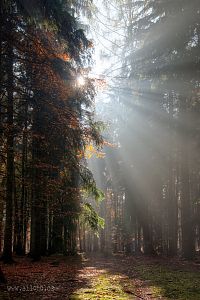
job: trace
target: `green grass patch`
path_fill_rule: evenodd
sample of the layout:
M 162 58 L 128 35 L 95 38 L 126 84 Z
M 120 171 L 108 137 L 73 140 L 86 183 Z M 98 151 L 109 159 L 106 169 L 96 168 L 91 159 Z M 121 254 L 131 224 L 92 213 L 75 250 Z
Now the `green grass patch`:
M 91 283 L 91 287 L 87 288 L 84 288 L 77 291 L 72 295 L 70 296 L 70 300 L 90 300 L 92 299 L 97 300 L 95 299 L 102 300 L 129 300 L 134 299 L 136 298 L 132 295 L 128 294 L 123 290 L 123 286 L 121 286 L 118 280 L 117 280 L 107 273 L 98 276 L 93 279 Z
M 168 268 L 170 267 L 158 266 L 151 266 L 141 265 L 134 268 L 137 272 L 139 277 L 147 282 L 154 296 L 158 297 L 162 296 L 169 299 L 184 300 L 200 300 L 200 273 L 195 271 L 175 270 Z

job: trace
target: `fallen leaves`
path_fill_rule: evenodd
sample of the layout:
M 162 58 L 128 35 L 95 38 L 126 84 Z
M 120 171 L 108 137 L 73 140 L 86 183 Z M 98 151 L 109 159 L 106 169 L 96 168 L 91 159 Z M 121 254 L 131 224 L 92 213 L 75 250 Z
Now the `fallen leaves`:
M 33 300 L 38 299 L 45 300 L 50 299 L 54 300 L 58 299 L 85 300 L 128 300 L 135 299 L 150 300 L 167 299 L 196 300 L 200 299 L 199 294 L 199 281 L 200 283 L 199 267 L 191 263 L 189 264 L 176 261 L 173 263 L 168 260 L 157 260 L 150 258 L 141 257 L 136 259 L 132 257 L 115 256 L 107 258 L 101 257 L 91 257 L 87 259 L 80 258 L 80 256 L 74 257 L 63 257 L 58 255 L 44 258 L 38 262 L 32 263 L 29 258 L 15 258 L 16 264 L 12 265 L 5 265 L 1 264 L 2 269 L 8 281 L 7 285 L 0 285 L 0 299 L 5 300 L 10 299 L 22 300 L 24 299 Z

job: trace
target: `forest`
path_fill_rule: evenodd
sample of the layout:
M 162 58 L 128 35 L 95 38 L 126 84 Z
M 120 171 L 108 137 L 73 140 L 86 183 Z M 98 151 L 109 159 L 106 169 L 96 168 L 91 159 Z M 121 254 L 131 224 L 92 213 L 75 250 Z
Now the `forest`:
M 34 299 L 109 300 L 153 299 L 200 300 L 200 0 L 0 0 L 0 299 Z

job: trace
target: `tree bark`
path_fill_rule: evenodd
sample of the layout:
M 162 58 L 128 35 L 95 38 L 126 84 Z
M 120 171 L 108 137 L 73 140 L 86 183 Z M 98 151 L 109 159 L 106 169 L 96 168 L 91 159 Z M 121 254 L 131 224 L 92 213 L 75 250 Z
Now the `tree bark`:
M 192 209 L 192 205 L 190 197 L 190 188 L 189 165 L 189 148 L 188 150 L 189 144 L 189 137 L 190 139 L 189 130 L 189 124 L 188 120 L 189 118 L 186 103 L 186 98 L 181 98 L 182 103 L 181 104 L 181 118 L 182 122 L 180 123 L 185 125 L 185 128 L 181 128 L 181 218 L 182 240 L 182 249 L 183 257 L 187 259 L 193 259 L 195 251 L 194 234 L 193 214 Z
M 6 180 L 7 178 L 6 185 L 6 217 L 5 226 L 4 241 L 3 258 L 4 262 L 12 262 L 12 240 L 13 234 L 12 236 L 13 218 L 13 190 L 14 168 L 14 130 L 13 125 L 14 127 L 13 118 L 13 101 L 14 103 L 13 96 L 13 64 L 14 56 L 12 42 L 12 30 L 13 25 L 11 20 L 8 20 L 7 28 L 8 30 L 7 35 L 8 33 L 7 47 L 8 45 L 7 58 L 7 74 L 8 78 L 7 83 L 7 165 Z

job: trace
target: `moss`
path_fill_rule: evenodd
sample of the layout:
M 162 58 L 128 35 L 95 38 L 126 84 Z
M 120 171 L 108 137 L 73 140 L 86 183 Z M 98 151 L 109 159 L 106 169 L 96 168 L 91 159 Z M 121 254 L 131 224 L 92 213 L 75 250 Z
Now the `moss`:
M 149 281 L 148 285 L 150 286 L 152 293 L 155 297 L 160 297 L 162 296 L 169 299 L 184 300 L 200 300 L 200 273 L 198 272 L 182 270 L 174 270 L 168 267 L 148 266 L 137 266 L 135 269 L 142 280 Z
M 93 280 L 90 288 L 81 289 L 77 291 L 77 292 L 70 296 L 70 300 L 89 300 L 93 299 L 106 300 L 128 300 L 135 299 L 135 297 L 123 291 L 123 287 L 122 287 L 117 279 L 112 277 L 112 276 L 107 273 L 98 276 Z
M 113 270 L 103 269 L 99 272 L 95 272 L 93 277 L 89 271 L 89 285 L 85 288 L 79 289 L 71 296 L 70 300 L 109 300 L 113 299 L 118 300 L 128 300 L 137 299 L 140 297 L 146 298 L 153 297 L 153 299 L 180 300 L 200 300 L 200 272 L 191 266 L 187 266 L 179 264 L 175 265 L 167 265 L 162 263 L 162 261 L 155 264 L 154 262 L 135 261 L 134 265 L 131 263 L 125 271 L 119 267 L 118 271 L 113 273 Z

